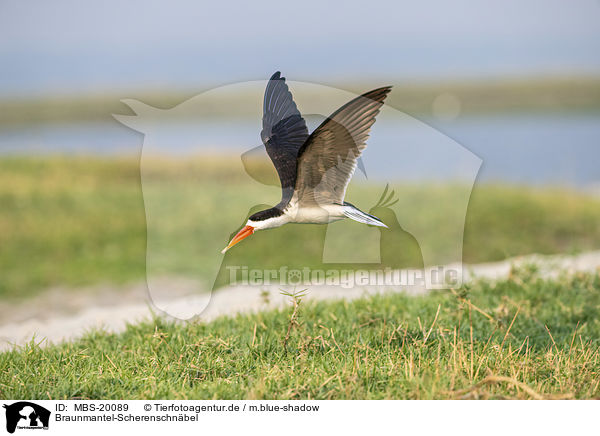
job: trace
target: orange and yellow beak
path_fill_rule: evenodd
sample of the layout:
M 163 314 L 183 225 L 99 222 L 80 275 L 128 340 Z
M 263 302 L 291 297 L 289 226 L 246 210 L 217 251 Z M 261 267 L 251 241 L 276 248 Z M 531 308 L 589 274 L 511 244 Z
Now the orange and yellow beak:
M 228 245 L 220 252 L 223 253 L 223 254 L 232 247 L 238 243 L 245 238 L 253 234 L 254 232 L 254 227 L 246 225 L 236 234 Z

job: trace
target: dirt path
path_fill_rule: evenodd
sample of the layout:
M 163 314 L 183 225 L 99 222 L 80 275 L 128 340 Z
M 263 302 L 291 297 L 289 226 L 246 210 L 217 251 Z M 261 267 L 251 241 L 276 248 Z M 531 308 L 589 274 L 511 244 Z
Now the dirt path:
M 19 305 L 0 303 L 0 350 L 10 349 L 13 344 L 22 345 L 35 336 L 36 340 L 55 343 L 76 338 L 93 328 L 103 328 L 108 331 L 117 332 L 124 330 L 126 325 L 150 317 L 153 305 L 144 282 L 124 287 L 98 286 L 82 290 L 53 289 L 32 300 Z M 180 295 L 159 295 L 154 297 L 161 307 L 167 304 L 172 308 L 187 307 L 192 304 L 207 303 L 207 308 L 198 318 L 208 321 L 222 315 L 255 311 L 284 306 L 289 298 L 280 294 L 279 286 L 263 287 L 238 286 L 223 289 L 214 293 L 188 296 L 199 285 L 191 280 L 176 278 L 165 278 L 164 289 L 179 289 Z M 532 262 L 540 266 L 542 276 L 551 277 L 562 271 L 597 271 L 600 267 L 600 250 L 573 256 L 528 256 L 500 262 L 465 266 L 464 280 L 468 281 L 478 277 L 496 279 L 508 276 L 512 266 Z M 358 287 L 349 289 L 322 286 L 311 288 L 308 298 L 321 300 L 328 299 L 354 299 L 366 295 L 382 292 L 381 288 Z M 386 288 L 385 292 L 407 292 L 413 294 L 427 292 L 422 288 Z M 261 294 L 262 289 L 268 291 L 268 298 Z

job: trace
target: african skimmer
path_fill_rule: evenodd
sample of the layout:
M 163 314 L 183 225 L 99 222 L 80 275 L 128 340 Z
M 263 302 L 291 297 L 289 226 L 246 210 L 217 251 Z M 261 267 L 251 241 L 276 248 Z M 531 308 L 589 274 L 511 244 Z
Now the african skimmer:
M 233 238 L 222 253 L 256 231 L 279 227 L 288 223 L 305 223 L 324 224 L 347 218 L 370 225 L 388 227 L 376 217 L 368 214 L 344 200 L 346 189 L 356 168 L 358 159 L 365 148 L 370 130 L 391 87 L 382 87 L 366 93 L 350 101 L 336 111 L 309 135 L 305 121 L 298 110 L 284 78 L 277 71 L 269 80 L 264 96 L 261 138 L 278 174 L 282 189 L 282 199 L 276 206 L 251 215 L 245 225 Z

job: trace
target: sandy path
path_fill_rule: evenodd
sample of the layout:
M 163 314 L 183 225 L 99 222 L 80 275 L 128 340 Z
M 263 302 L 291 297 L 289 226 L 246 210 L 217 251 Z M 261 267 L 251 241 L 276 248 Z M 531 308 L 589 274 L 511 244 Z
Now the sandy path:
M 0 303 L 0 350 L 10 349 L 12 344 L 21 345 L 35 336 L 36 340 L 55 343 L 76 338 L 93 328 L 102 328 L 112 332 L 123 331 L 127 324 L 151 317 L 153 303 L 149 298 L 146 285 L 142 283 L 125 287 L 101 286 L 80 290 L 53 289 L 26 303 L 19 305 Z M 159 306 L 163 307 L 168 304 L 172 308 L 187 307 L 191 304 L 208 303 L 207 308 L 198 318 L 208 321 L 222 315 L 255 311 L 284 306 L 290 299 L 280 294 L 279 286 L 266 287 L 269 294 L 267 302 L 261 292 L 265 287 L 236 286 L 220 290 L 215 293 L 187 296 L 198 285 L 194 281 L 176 278 L 165 278 L 165 288 L 180 289 L 181 295 L 158 295 L 155 300 L 161 300 Z M 533 262 L 540 266 L 542 275 L 550 277 L 562 271 L 598 271 L 600 267 L 600 250 L 573 256 L 528 256 L 500 262 L 465 266 L 464 280 L 468 281 L 478 277 L 496 279 L 508 276 L 513 265 Z M 308 298 L 320 300 L 345 298 L 354 299 L 366 295 L 383 292 L 379 287 L 365 287 L 346 289 L 339 287 L 311 287 Z M 385 292 L 404 292 L 415 294 L 426 292 L 424 288 L 386 288 Z

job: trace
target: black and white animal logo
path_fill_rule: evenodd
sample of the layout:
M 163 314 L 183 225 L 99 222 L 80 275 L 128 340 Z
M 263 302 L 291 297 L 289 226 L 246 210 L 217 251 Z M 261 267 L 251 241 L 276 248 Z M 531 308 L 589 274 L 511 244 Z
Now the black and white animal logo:
M 14 433 L 17 428 L 22 429 L 48 429 L 51 412 L 43 407 L 31 402 L 22 401 L 7 405 L 2 405 L 6 410 L 6 429 L 10 434 Z

